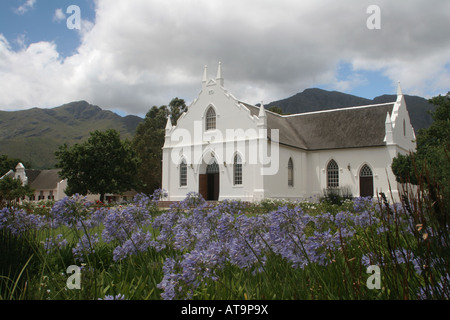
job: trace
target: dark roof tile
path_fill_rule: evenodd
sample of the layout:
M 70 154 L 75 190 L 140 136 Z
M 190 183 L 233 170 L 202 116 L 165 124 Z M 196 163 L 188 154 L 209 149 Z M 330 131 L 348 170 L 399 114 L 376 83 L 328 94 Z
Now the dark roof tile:
M 283 116 L 267 111 L 266 113 L 269 139 L 271 129 L 279 129 L 279 143 L 297 148 L 308 150 L 314 150 L 348 148 L 380 146 L 385 144 L 384 140 L 385 136 L 385 121 L 387 113 L 391 114 L 393 109 L 394 103 L 385 103 L 387 104 L 374 105 L 339 109 Z M 259 115 L 259 107 L 249 105 L 243 103 L 250 111 L 252 115 Z

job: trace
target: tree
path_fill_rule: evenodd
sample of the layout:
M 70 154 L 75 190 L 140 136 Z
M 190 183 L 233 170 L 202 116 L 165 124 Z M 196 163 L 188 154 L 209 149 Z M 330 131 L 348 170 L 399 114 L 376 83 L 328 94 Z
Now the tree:
M 9 158 L 8 155 L 0 155 L 0 176 L 4 175 L 5 174 L 10 170 L 14 170 L 18 163 L 23 163 L 25 167 L 31 167 L 30 163 L 22 161 L 21 159 L 15 158 Z
M 273 106 L 267 109 L 270 111 L 281 115 L 283 115 L 283 111 L 280 107 L 276 106 Z
M 409 155 L 400 155 L 393 160 L 392 169 L 398 182 L 409 182 L 417 185 L 421 181 L 432 181 L 438 183 L 442 190 L 443 194 L 450 195 L 449 185 L 450 187 L 450 92 L 445 96 L 440 95 L 429 100 L 429 102 L 437 106 L 436 110 L 431 113 L 434 121 L 430 127 L 420 130 L 417 135 L 417 151 Z
M 11 177 L 7 176 L 0 180 L 0 203 L 5 200 L 9 203 L 15 199 L 19 199 L 24 197 L 33 195 L 34 191 L 29 185 L 22 185 L 22 181 L 19 179 L 15 179 Z
M 169 111 L 172 121 L 172 125 L 176 125 L 179 118 L 182 114 L 183 113 L 187 111 L 187 106 L 184 100 L 177 97 L 177 98 L 172 99 L 172 100 L 169 104 Z
M 137 177 L 137 170 L 139 165 L 139 161 L 129 141 L 120 139 L 120 134 L 115 130 L 111 129 L 104 132 L 98 131 L 92 132 L 89 139 L 82 144 L 76 144 L 69 148 L 65 143 L 55 154 L 58 161 L 57 166 L 62 169 L 60 176 L 68 179 L 68 186 L 65 192 L 70 195 L 77 193 L 82 194 L 100 194 L 100 201 L 104 202 L 104 197 L 106 193 L 121 193 L 132 189 L 136 187 Z
M 164 105 L 159 107 L 153 106 L 148 112 L 143 122 L 139 124 L 132 142 L 133 147 L 142 163 L 139 169 L 138 176 L 140 183 L 140 191 L 149 194 L 153 193 L 154 190 L 161 188 L 162 182 L 162 148 L 164 144 L 165 130 L 169 115 L 171 118 L 172 124 L 176 125 L 179 118 L 187 109 L 184 99 L 175 98 L 169 103 L 169 107 Z

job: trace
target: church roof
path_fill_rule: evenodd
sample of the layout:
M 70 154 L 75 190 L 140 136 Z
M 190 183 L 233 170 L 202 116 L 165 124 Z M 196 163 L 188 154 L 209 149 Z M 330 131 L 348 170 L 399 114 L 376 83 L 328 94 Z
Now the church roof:
M 29 185 L 33 188 L 37 190 L 51 190 L 56 189 L 58 183 L 62 180 L 59 176 L 60 169 L 54 169 L 52 170 L 27 170 L 26 172 L 29 179 Z
M 270 139 L 270 129 L 279 129 L 279 143 L 284 145 L 307 150 L 316 150 L 380 146 L 385 145 L 385 121 L 387 113 L 391 114 L 395 103 L 386 103 L 384 104 L 346 108 L 299 114 L 291 115 L 281 115 L 268 111 L 266 111 L 268 135 Z M 260 108 L 243 103 L 254 116 L 258 116 Z

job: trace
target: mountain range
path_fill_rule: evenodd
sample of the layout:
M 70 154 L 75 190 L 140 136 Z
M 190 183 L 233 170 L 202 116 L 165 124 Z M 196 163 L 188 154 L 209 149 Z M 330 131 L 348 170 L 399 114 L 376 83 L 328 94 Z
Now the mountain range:
M 78 101 L 69 103 L 56 108 L 48 109 L 33 108 L 28 110 L 7 112 L 8 111 L 0 111 L 0 154 L 6 154 L 12 158 L 18 158 L 31 163 L 34 169 L 53 168 L 56 162 L 54 154 L 58 147 L 66 143 L 70 145 L 84 141 L 90 136 L 90 132 L 97 130 L 101 131 L 113 128 L 120 132 L 122 139 L 133 137 L 136 127 L 144 119 L 131 115 L 122 117 L 110 111 L 104 110 L 85 101 Z
M 368 99 L 335 91 L 330 91 L 314 88 L 304 90 L 304 91 L 286 99 L 272 102 L 265 106 L 266 108 L 277 107 L 281 108 L 284 114 L 292 114 L 309 112 L 335 109 L 347 107 L 379 104 L 391 102 L 396 102 L 397 95 L 384 95 L 376 97 L 373 99 Z M 428 111 L 435 111 L 435 106 L 429 103 L 427 99 L 417 96 L 404 95 L 405 100 L 413 127 L 416 133 L 421 129 L 429 127 L 433 121 L 431 116 Z
M 122 117 L 110 111 L 104 110 L 85 101 L 72 102 L 52 109 L 33 108 L 21 111 L 0 111 L 0 155 L 5 154 L 12 158 L 18 158 L 32 164 L 33 169 L 53 168 L 56 162 L 54 155 L 59 146 L 65 143 L 71 145 L 87 140 L 91 131 L 113 129 L 120 132 L 122 139 L 131 139 L 134 135 L 137 126 L 144 119 L 133 115 Z M 377 97 L 371 100 L 335 91 L 315 89 L 308 89 L 289 98 L 272 102 L 264 107 L 268 108 L 276 106 L 282 109 L 283 113 L 288 114 L 301 113 L 339 108 L 393 102 L 397 99 L 395 95 L 385 95 Z M 410 115 L 412 125 L 416 132 L 422 128 L 427 128 L 433 121 L 427 111 L 435 109 L 427 100 L 421 97 L 405 95 L 405 99 Z

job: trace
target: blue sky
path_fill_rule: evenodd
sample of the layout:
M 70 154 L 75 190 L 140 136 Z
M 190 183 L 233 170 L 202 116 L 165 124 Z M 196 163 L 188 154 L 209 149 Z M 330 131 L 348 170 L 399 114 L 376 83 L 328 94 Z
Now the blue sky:
M 49 108 L 73 101 L 84 100 L 119 113 L 144 115 L 154 105 L 168 104 L 174 97 L 184 98 L 188 104 L 196 98 L 200 90 L 204 66 L 208 64 L 209 78 L 214 78 L 219 60 L 222 64 L 226 88 L 240 100 L 255 104 L 261 101 L 267 103 L 285 98 L 312 87 L 339 91 L 371 99 L 382 94 L 395 94 L 399 80 L 405 94 L 423 96 L 427 98 L 450 91 L 450 81 L 450 1 L 434 0 L 339 0 L 276 0 L 12 0 L 1 0 L 0 8 L 0 110 L 16 110 L 34 107 Z M 72 15 L 65 10 L 73 4 L 80 8 L 81 30 L 69 29 L 65 21 Z M 375 16 L 368 10 L 374 5 L 379 9 L 379 29 L 370 29 L 368 24 Z
M 27 0 L 2 0 L 0 3 L 0 31 L 8 40 L 13 50 L 17 51 L 30 44 L 36 42 L 44 41 L 53 42 L 57 45 L 58 51 L 62 57 L 66 57 L 75 53 L 80 44 L 80 36 L 76 30 L 69 30 L 66 25 L 66 20 L 57 20 L 55 16 L 56 9 L 60 9 L 67 17 L 71 16 L 65 12 L 70 5 L 79 5 L 83 19 L 93 22 L 95 21 L 95 7 L 92 0 L 45 0 L 30 2 L 34 5 L 27 5 Z

